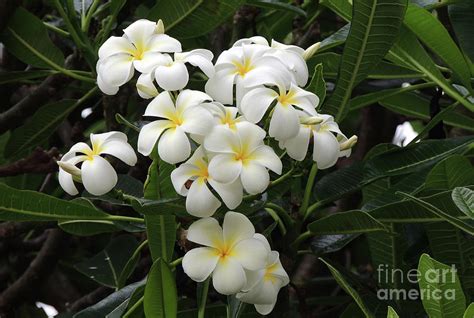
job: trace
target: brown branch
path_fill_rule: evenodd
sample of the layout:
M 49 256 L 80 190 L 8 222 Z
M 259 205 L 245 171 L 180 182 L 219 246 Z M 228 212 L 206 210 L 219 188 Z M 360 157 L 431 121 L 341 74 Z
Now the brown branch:
M 49 276 L 53 272 L 52 270 L 56 264 L 61 254 L 61 246 L 64 236 L 62 231 L 58 229 L 54 229 L 49 231 L 48 237 L 46 241 L 36 257 L 18 280 L 17 280 L 0 294 L 0 316 L 7 315 L 9 310 L 37 292 L 37 287 L 41 285 Z
M 13 176 L 26 173 L 49 173 L 57 171 L 58 168 L 55 160 L 59 158 L 59 152 L 57 148 L 53 148 L 48 151 L 46 151 L 40 148 L 37 148 L 27 157 L 19 160 L 10 164 L 5 165 L 0 167 L 0 177 Z

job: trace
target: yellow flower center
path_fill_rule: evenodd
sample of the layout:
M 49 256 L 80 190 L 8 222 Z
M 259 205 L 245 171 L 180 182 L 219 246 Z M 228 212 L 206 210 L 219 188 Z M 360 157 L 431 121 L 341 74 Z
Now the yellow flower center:
M 233 129 L 235 128 L 236 120 L 232 118 L 232 114 L 230 112 L 226 112 L 224 117 L 220 118 L 221 124 L 226 124 L 230 127 L 229 128 Z
M 295 103 L 294 97 L 295 93 L 294 91 L 290 90 L 290 91 L 281 95 L 279 95 L 278 100 L 283 106 L 286 106 L 291 105 Z
M 252 70 L 254 67 L 251 63 L 251 61 L 247 59 L 246 58 L 242 64 L 240 61 L 234 61 L 233 63 L 236 69 L 235 73 L 241 76 L 241 77 L 245 76 L 245 74 Z
M 276 263 L 266 268 L 263 279 L 266 281 L 270 281 L 273 283 L 275 283 L 277 278 L 272 274 L 277 270 L 277 265 Z
M 100 154 L 102 150 L 101 145 L 99 142 L 95 142 L 93 143 L 92 144 L 92 150 L 90 151 L 86 151 L 85 154 L 87 156 L 87 160 L 92 161 L 96 155 L 100 155 Z
M 141 60 L 143 58 L 144 52 L 143 48 L 136 48 L 132 53 L 132 55 L 135 61 L 136 60 Z

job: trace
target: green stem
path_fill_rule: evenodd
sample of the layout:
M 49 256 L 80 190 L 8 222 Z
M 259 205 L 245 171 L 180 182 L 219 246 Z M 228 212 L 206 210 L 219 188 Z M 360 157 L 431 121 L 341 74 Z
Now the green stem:
M 292 167 L 289 171 L 275 180 L 270 182 L 269 187 L 272 187 L 277 185 L 281 183 L 291 177 L 294 170 L 294 167 Z
M 312 192 L 314 181 L 318 170 L 316 161 L 314 162 L 311 168 L 307 183 L 305 189 L 302 205 L 301 206 L 299 212 L 304 217 L 307 213 L 307 211 Z
M 278 213 L 278 215 L 283 221 L 286 226 L 290 226 L 294 224 L 294 220 L 293 220 L 285 209 L 275 203 L 269 202 L 265 204 L 265 207 L 270 208 L 274 210 Z
M 274 220 L 276 223 L 277 221 L 278 226 L 280 229 L 282 235 L 285 235 L 287 230 L 283 222 L 277 213 L 271 208 L 266 207 L 265 210 Z
M 81 28 L 84 33 L 87 33 L 90 25 L 91 20 L 100 2 L 99 0 L 94 0 L 89 9 L 86 16 L 82 18 Z
M 182 257 L 180 258 L 179 258 L 175 260 L 170 263 L 170 267 L 173 268 L 181 264 L 183 259 L 183 257 Z
M 322 202 L 318 201 L 320 202 L 316 202 L 308 207 L 307 211 L 305 215 L 305 219 L 312 214 L 315 210 L 321 206 L 322 206 Z
M 198 318 L 204 318 L 205 316 L 205 311 L 207 299 L 208 292 L 210 280 L 210 277 L 203 282 L 203 285 L 201 297 L 198 310 Z
M 312 233 L 310 231 L 306 231 L 298 236 L 296 240 L 292 243 L 292 247 L 296 250 L 300 244 L 308 239 L 312 236 Z
M 60 35 L 65 37 L 69 37 L 70 35 L 70 33 L 62 29 L 57 27 L 52 24 L 45 22 L 43 22 L 44 26 L 54 32 L 58 33 Z
M 114 221 L 122 221 L 138 223 L 144 223 L 144 219 L 132 217 L 116 215 L 111 215 L 103 219 Z
M 122 317 L 123 318 L 127 318 L 142 304 L 144 300 L 144 296 L 142 296 Z

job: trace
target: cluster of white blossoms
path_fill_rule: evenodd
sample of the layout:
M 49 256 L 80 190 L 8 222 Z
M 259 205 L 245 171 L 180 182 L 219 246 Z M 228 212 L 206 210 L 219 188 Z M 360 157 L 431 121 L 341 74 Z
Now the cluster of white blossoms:
M 111 37 L 100 47 L 97 68 L 97 83 L 102 92 L 112 95 L 117 93 L 120 86 L 131 80 L 135 71 L 141 72 L 136 83 L 137 92 L 143 99 L 151 99 L 143 115 L 148 123 L 141 128 L 138 139 L 138 151 L 145 156 L 157 154 L 160 160 L 177 166 L 171 174 L 172 184 L 179 195 L 186 197 L 186 209 L 191 215 L 202 218 L 190 226 L 188 233 L 188 240 L 207 246 L 189 251 L 184 257 L 183 266 L 187 274 L 196 281 L 202 281 L 212 274 L 214 288 L 222 294 L 235 294 L 244 302 L 255 303 L 258 312 L 267 313 L 272 310 L 279 289 L 288 283 L 288 278 L 279 261 L 277 252 L 271 251 L 265 238 L 255 232 L 249 220 L 241 214 L 233 212 L 226 213 L 222 229 L 212 216 L 223 203 L 230 211 L 239 207 L 245 193 L 253 195 L 263 193 L 270 184 L 270 172 L 279 175 L 283 172 L 281 158 L 286 154 L 295 161 L 306 159 L 312 141 L 312 158 L 320 170 L 330 168 L 341 156 L 349 156 L 357 137 L 346 138 L 331 115 L 319 114 L 316 109 L 319 103 L 318 96 L 304 89 L 309 77 L 306 60 L 316 52 L 318 43 L 305 50 L 299 47 L 268 40 L 258 36 L 237 41 L 231 48 L 221 53 L 213 64 L 213 54 L 204 48 L 181 53 L 181 43 L 164 33 L 163 23 L 140 20 L 127 27 L 122 37 Z M 60 161 L 59 181 L 64 190 L 73 196 L 78 193 L 73 181 L 82 182 L 87 191 L 98 196 L 111 190 L 117 182 L 116 172 L 102 155 L 112 155 L 132 166 L 136 161 L 135 153 L 122 133 L 112 132 L 101 135 L 91 135 L 92 149 L 84 143 L 76 144 Z M 198 68 L 208 77 L 204 92 L 186 89 L 189 79 L 188 65 Z M 279 145 L 280 156 L 270 144 Z M 269 137 L 277 142 L 269 143 Z

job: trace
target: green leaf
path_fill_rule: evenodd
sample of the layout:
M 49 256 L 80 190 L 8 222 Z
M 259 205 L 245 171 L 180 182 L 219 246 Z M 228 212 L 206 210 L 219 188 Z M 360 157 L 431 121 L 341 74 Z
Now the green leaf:
M 34 79 L 42 78 L 50 75 L 57 74 L 57 72 L 48 70 L 32 70 L 30 71 L 6 71 L 0 72 L 0 85 L 8 83 L 17 82 L 21 82 Z
M 317 54 L 318 54 L 345 43 L 346 40 L 349 33 L 350 27 L 350 22 L 343 27 L 320 42 L 320 46 L 317 52 Z
M 54 133 L 54 132 L 67 116 L 76 106 L 76 101 L 72 100 L 62 100 L 62 101 L 51 103 L 40 108 L 27 123 L 14 130 L 6 146 L 6 152 L 9 158 L 15 158 L 24 154 L 33 148 L 39 145 Z
M 20 190 L 12 188 L 0 183 L 0 220 L 27 221 L 40 221 L 63 220 L 111 220 L 112 216 L 94 208 L 85 206 L 76 202 L 63 200 L 44 194 L 34 191 L 24 190 Z
M 63 221 L 59 221 L 58 224 L 59 227 L 66 232 L 79 236 L 91 236 L 96 235 L 102 233 L 110 233 L 115 232 L 120 230 L 113 221 L 105 220 L 67 220 Z
M 276 0 L 247 0 L 244 2 L 248 5 L 264 8 L 266 8 L 285 11 L 286 12 L 292 12 L 296 14 L 301 16 L 306 17 L 306 12 L 302 9 L 296 6 L 283 2 Z
M 399 318 L 399 317 L 395 310 L 390 306 L 388 306 L 387 317 L 388 318 Z
M 124 302 L 129 299 L 133 292 L 138 288 L 145 285 L 145 278 L 144 280 L 131 284 L 117 291 L 100 301 L 96 304 L 81 311 L 73 316 L 73 318 L 92 318 L 105 317 L 113 311 Z
M 319 258 L 322 262 L 326 264 L 329 269 L 331 273 L 334 277 L 339 285 L 352 297 L 359 307 L 362 310 L 366 317 L 371 318 L 375 318 L 374 314 L 370 311 L 360 295 L 357 292 L 347 281 L 338 270 L 334 267 L 327 261 L 321 258 Z
M 388 229 L 381 223 L 367 213 L 366 212 L 354 210 L 345 212 L 332 214 L 315 221 L 308 225 L 308 229 L 313 233 L 317 235 L 347 234 L 364 233 L 378 231 L 388 231 Z
M 142 252 L 143 247 L 147 245 L 147 240 L 145 240 L 138 246 L 137 247 L 133 253 L 127 261 L 120 274 L 118 278 L 118 284 L 117 288 L 119 289 L 123 288 L 127 280 L 133 272 L 140 258 L 141 250 Z
M 153 20 L 163 19 L 166 33 L 177 38 L 181 39 L 198 37 L 207 33 L 214 29 L 230 17 L 246 1 L 242 0 L 163 0 L 158 2 L 149 10 L 148 19 Z
M 454 155 L 440 162 L 431 170 L 426 179 L 425 190 L 450 190 L 456 187 L 464 186 L 474 184 L 474 170 L 470 162 L 466 157 L 459 155 Z
M 427 314 L 431 317 L 462 317 L 466 307 L 466 300 L 457 274 L 452 267 L 439 262 L 433 259 L 428 254 L 423 254 L 420 258 L 418 268 L 420 274 L 419 279 L 420 290 L 431 293 L 439 289 L 441 297 L 423 297 L 422 302 Z M 447 292 L 452 294 L 446 295 Z
M 307 91 L 312 92 L 318 96 L 319 98 L 319 104 L 316 106 L 321 106 L 323 103 L 326 96 L 326 84 L 323 75 L 323 67 L 321 63 L 316 65 L 311 81 L 306 88 Z
M 105 286 L 116 288 L 120 285 L 119 278 L 129 259 L 132 256 L 138 245 L 137 241 L 134 236 L 126 234 L 117 237 L 112 240 L 103 251 L 100 252 L 91 258 L 75 265 L 76 269 L 88 277 Z
M 450 20 L 457 38 L 461 47 L 467 56 L 474 62 L 474 43 L 472 40 L 472 30 L 474 30 L 474 3 L 471 1 L 458 1 L 460 2 L 453 3 L 448 6 L 448 11 Z
M 390 49 L 392 45 L 395 41 L 404 16 L 407 4 L 407 0 L 354 0 L 353 11 L 353 16 L 349 33 L 345 45 L 335 89 L 333 93 L 326 104 L 322 106 L 322 111 L 335 115 L 336 120 L 341 120 L 345 115 L 348 110 L 348 104 L 353 88 L 369 75 L 371 69 L 376 67 Z
M 15 12 L 9 21 L 4 33 L 1 35 L 0 39 L 9 51 L 23 62 L 32 66 L 42 68 L 50 68 L 52 63 L 61 66 L 64 64 L 64 57 L 61 51 L 53 44 L 48 35 L 46 28 L 41 20 L 24 9 L 20 7 Z
M 414 4 L 409 4 L 404 20 L 404 24 L 429 48 L 445 62 L 448 67 L 452 70 L 455 76 L 464 86 L 471 89 L 470 72 L 469 67 L 463 55 L 443 25 L 436 17 L 426 10 Z
M 134 198 L 132 204 L 134 210 L 144 215 L 186 215 L 186 210 L 181 199 L 177 198 L 166 199 L 156 200 L 140 199 Z
M 459 209 L 460 210 L 465 214 L 472 219 L 474 219 L 474 191 L 468 188 L 464 187 L 458 187 L 453 190 L 452 195 L 452 199 L 453 201 Z
M 427 202 L 405 193 L 398 192 L 403 196 L 413 201 L 420 206 L 424 208 L 440 218 L 448 222 L 454 226 L 462 230 L 471 235 L 474 235 L 474 227 L 468 223 L 447 213 Z
M 466 310 L 463 316 L 463 318 L 467 318 L 474 317 L 474 303 L 471 303 Z
M 145 289 L 144 300 L 145 317 L 154 317 L 158 318 L 163 317 L 177 317 L 177 291 L 173 274 L 165 261 L 159 258 L 153 264 L 148 275 L 147 282 Z
M 333 235 L 328 235 L 316 236 L 310 243 L 310 247 L 314 254 L 319 255 L 335 252 L 340 250 L 360 235 L 358 234 L 335 234 Z
M 321 4 L 329 8 L 347 21 L 350 21 L 352 16 L 352 1 L 348 0 L 321 0 Z

